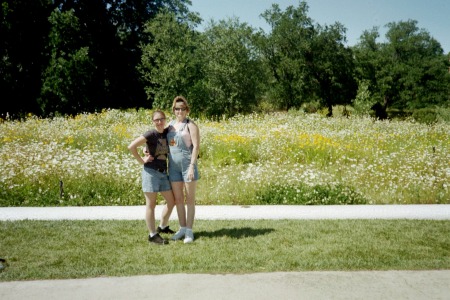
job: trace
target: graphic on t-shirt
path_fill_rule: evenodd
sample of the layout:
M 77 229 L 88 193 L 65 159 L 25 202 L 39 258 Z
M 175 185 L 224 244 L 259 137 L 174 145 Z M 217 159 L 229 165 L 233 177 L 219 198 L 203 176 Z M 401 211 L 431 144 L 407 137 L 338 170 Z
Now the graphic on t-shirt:
M 156 150 L 155 151 L 155 157 L 158 159 L 162 160 L 166 160 L 166 155 L 168 152 L 167 140 L 165 139 L 158 139 L 157 142 Z

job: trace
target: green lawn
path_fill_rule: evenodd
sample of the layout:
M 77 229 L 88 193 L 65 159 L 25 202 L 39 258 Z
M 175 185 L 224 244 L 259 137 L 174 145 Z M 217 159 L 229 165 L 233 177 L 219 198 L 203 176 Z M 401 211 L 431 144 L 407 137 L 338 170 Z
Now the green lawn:
M 194 243 L 186 245 L 181 242 L 172 242 L 167 246 L 149 245 L 144 221 L 28 221 L 0 222 L 0 257 L 7 259 L 9 265 L 0 275 L 0 281 L 43 279 L 84 278 L 106 276 L 123 276 L 149 274 L 184 273 L 233 273 L 322 270 L 422 270 L 450 268 L 450 221 L 410 220 L 281 220 L 196 221 L 195 229 L 196 239 Z M 176 224 L 171 222 L 171 227 L 176 228 Z

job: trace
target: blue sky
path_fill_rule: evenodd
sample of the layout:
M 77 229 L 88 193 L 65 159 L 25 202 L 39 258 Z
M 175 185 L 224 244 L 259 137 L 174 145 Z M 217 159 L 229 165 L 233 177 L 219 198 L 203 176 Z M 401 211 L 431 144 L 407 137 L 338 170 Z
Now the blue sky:
M 450 0 L 309 0 L 307 2 L 309 7 L 308 16 L 321 25 L 332 24 L 337 21 L 343 24 L 347 29 L 347 41 L 350 46 L 356 44 L 363 31 L 378 26 L 380 34 L 380 42 L 384 39 L 385 25 L 390 22 L 406 21 L 410 19 L 418 21 L 418 27 L 427 30 L 441 45 L 445 53 L 450 52 Z M 263 19 L 258 16 L 276 2 L 282 10 L 291 5 L 297 7 L 300 0 L 192 0 L 191 11 L 198 12 L 203 19 L 203 26 L 212 18 L 216 21 L 232 17 L 238 17 L 241 23 L 245 22 L 256 28 L 262 28 L 267 32 L 269 28 Z

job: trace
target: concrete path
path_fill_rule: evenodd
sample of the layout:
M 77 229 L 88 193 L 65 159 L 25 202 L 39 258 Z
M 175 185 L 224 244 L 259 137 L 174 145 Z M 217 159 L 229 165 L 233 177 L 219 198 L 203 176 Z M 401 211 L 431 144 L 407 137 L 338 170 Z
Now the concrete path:
M 277 206 L 234 206 L 230 205 L 218 206 L 208 206 L 196 205 L 196 219 L 202 220 L 245 219 L 423 219 L 450 220 L 450 205 L 346 205 L 312 206 L 281 205 Z M 0 207 L 0 220 L 21 220 L 25 219 L 46 220 L 55 220 L 66 219 L 71 220 L 98 219 L 139 220 L 144 218 L 145 206 L 113 206 L 109 207 L 99 206 L 92 207 Z M 157 218 L 161 215 L 162 205 L 157 205 L 155 214 Z M 171 220 L 176 220 L 177 216 L 175 210 L 171 216 Z
M 17 299 L 185 299 L 320 299 L 450 299 L 450 270 L 430 270 L 428 271 L 372 271 L 350 272 L 288 272 L 214 275 L 208 274 L 171 274 L 125 277 L 107 277 L 83 279 L 0 282 L 0 300 Z M 196 219 L 218 220 L 223 219 L 413 219 L 450 220 L 450 205 L 363 205 L 359 206 L 197 206 Z M 126 207 L 52 207 L 38 208 L 0 207 L 0 221 L 29 219 L 44 220 L 120 219 L 125 220 L 143 219 L 145 206 L 128 206 Z M 156 215 L 160 216 L 162 206 L 157 206 Z M 172 213 L 172 219 L 176 219 L 176 213 Z
M 123 299 L 127 300 L 138 299 L 173 299 L 194 300 L 243 299 L 247 300 L 280 299 L 372 299 L 376 300 L 385 299 L 450 299 L 450 271 L 397 271 L 331 272 L 300 272 L 278 273 L 260 273 L 240 275 L 229 274 L 221 275 L 197 274 L 176 274 L 68 280 L 54 280 L 15 282 L 0 282 L 0 299 L 7 300 L 18 299 L 54 300 L 83 299 Z

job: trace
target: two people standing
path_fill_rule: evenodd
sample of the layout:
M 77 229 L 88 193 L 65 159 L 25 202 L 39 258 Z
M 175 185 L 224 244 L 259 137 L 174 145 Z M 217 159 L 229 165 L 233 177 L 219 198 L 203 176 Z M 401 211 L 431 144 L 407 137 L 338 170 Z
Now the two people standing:
M 144 165 L 142 172 L 142 187 L 146 201 L 146 221 L 149 232 L 149 241 L 158 244 L 167 244 L 168 240 L 162 239 L 159 233 L 175 233 L 167 226 L 169 218 L 174 206 L 176 206 L 180 227 L 171 240 L 179 240 L 184 239 L 184 243 L 192 243 L 195 237 L 192 230 L 195 216 L 195 198 L 196 186 L 199 175 L 197 164 L 197 160 L 199 152 L 200 138 L 198 126 L 187 117 L 190 110 L 186 99 L 181 96 L 176 96 L 173 102 L 172 109 L 176 117 L 166 129 L 166 118 L 164 113 L 158 110 L 153 113 L 152 118 L 156 129 L 148 131 L 133 141 L 128 148 L 139 163 Z M 166 201 L 162 213 L 160 226 L 156 229 L 155 216 L 156 196 L 159 191 Z M 137 148 L 146 143 L 148 151 L 144 157 L 139 156 Z M 170 160 L 167 169 L 167 155 Z

